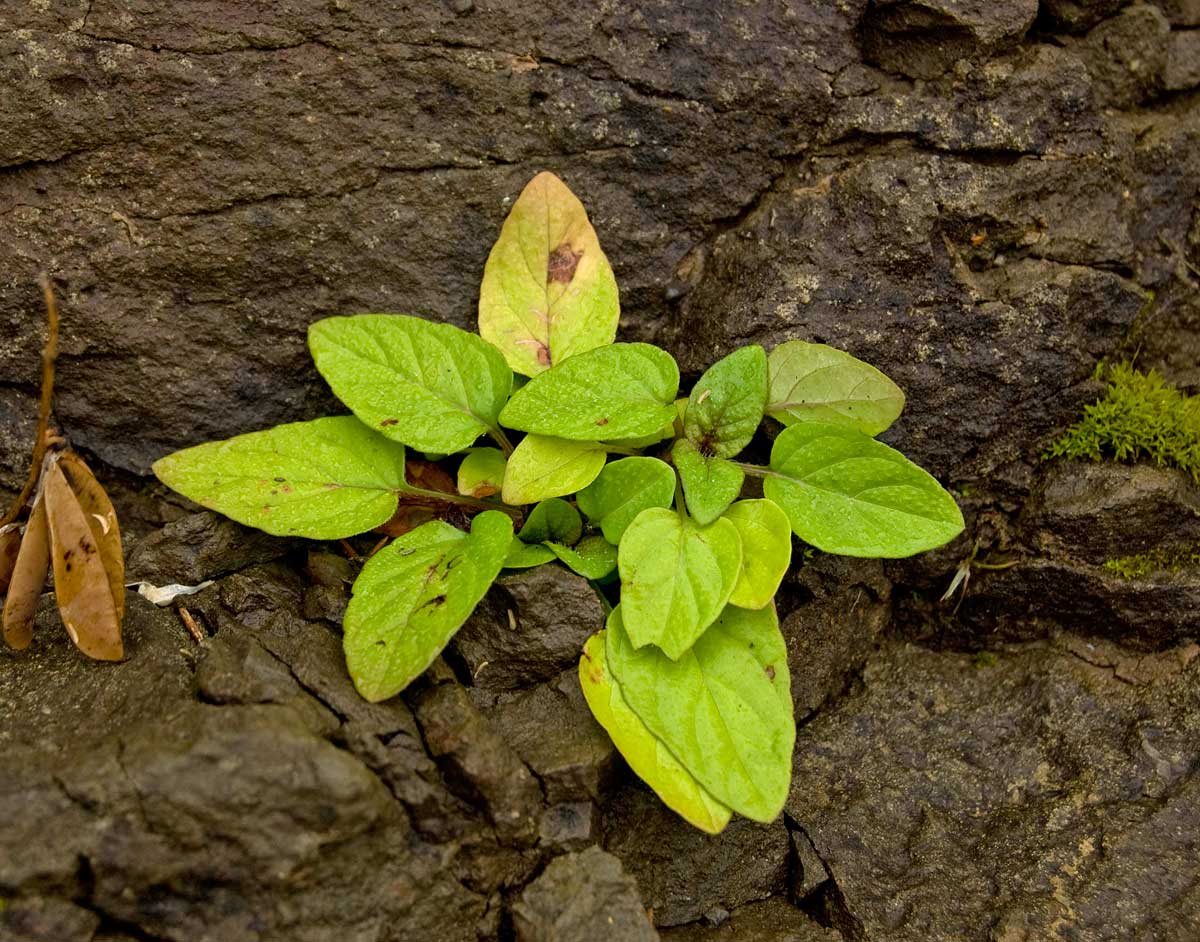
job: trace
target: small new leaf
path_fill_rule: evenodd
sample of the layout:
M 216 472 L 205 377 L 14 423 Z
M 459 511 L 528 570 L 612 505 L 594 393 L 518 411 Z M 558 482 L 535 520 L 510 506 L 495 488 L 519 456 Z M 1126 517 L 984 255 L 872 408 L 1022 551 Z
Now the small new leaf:
M 618 544 L 627 527 L 644 510 L 654 507 L 669 508 L 672 502 L 676 476 L 665 462 L 649 457 L 627 457 L 607 464 L 593 483 L 577 493 L 577 505 L 587 516 L 591 523 L 600 527 L 606 539 L 614 545 Z
M 606 454 L 602 445 L 586 442 L 575 442 L 546 436 L 526 435 L 508 459 L 502 491 L 502 500 L 509 505 L 521 505 L 576 492 L 591 483 L 605 466 Z
M 786 425 L 810 421 L 842 425 L 874 437 L 887 429 L 901 413 L 906 399 L 899 387 L 882 372 L 845 352 L 826 345 L 793 340 L 780 344 L 771 351 L 769 358 L 770 388 L 766 412 Z
M 598 534 L 583 538 L 573 548 L 554 542 L 545 543 L 558 559 L 579 575 L 591 580 L 603 579 L 616 569 L 618 560 L 618 550 L 604 538 Z
M 781 508 L 771 500 L 754 499 L 735 502 L 723 515 L 738 529 L 743 550 L 741 571 L 729 600 L 730 604 L 749 609 L 760 609 L 771 603 L 788 568 L 791 557 L 791 529 L 787 516 Z
M 619 570 L 622 583 L 621 606 L 633 646 L 658 645 L 672 660 L 681 657 L 723 611 L 740 572 L 742 551 L 736 527 L 725 519 L 705 527 L 671 510 L 654 508 L 642 512 L 625 531 L 619 547 Z
M 633 343 L 606 346 L 576 356 L 535 377 L 515 394 L 501 412 L 500 422 L 508 428 L 573 440 L 598 441 L 659 434 L 674 417 L 673 401 L 679 385 L 679 369 L 670 354 L 649 344 Z
M 768 392 L 768 366 L 766 352 L 759 345 L 750 345 L 737 350 L 716 363 L 702 375 L 689 396 L 684 418 L 684 432 L 704 457 L 733 457 L 743 450 L 750 441 L 762 420 Z
M 605 631 L 608 664 L 629 707 L 713 798 L 757 822 L 770 822 L 780 813 L 788 792 L 795 735 L 786 646 L 779 631 L 773 605 L 756 612 L 730 606 L 681 659 L 674 661 L 652 645 L 635 650 L 625 630 L 623 602 L 610 617 Z
M 152 469 L 164 484 L 203 506 L 271 534 L 331 539 L 353 536 L 386 523 L 398 508 L 397 492 L 405 487 L 404 447 L 377 434 L 350 415 L 289 424 L 179 451 L 157 461 Z
M 678 761 L 662 741 L 653 734 L 628 705 L 607 665 L 605 631 L 590 636 L 585 644 L 579 667 L 580 680 L 584 695 L 594 717 L 606 731 L 632 770 L 649 785 L 666 805 L 695 827 L 712 834 L 719 833 L 730 821 L 731 811 L 710 795 Z
M 518 538 L 514 537 L 503 564 L 504 568 L 517 569 L 532 568 L 555 559 L 555 553 L 543 544 L 528 544 Z
M 689 439 L 677 440 L 672 450 L 672 458 L 683 486 L 688 511 L 695 520 L 702 525 L 709 524 L 718 518 L 740 494 L 744 481 L 744 472 L 728 460 L 717 457 L 705 457 Z
M 309 346 L 318 371 L 325 377 L 334 393 L 370 428 L 419 451 L 447 454 L 462 450 L 494 426 L 512 387 L 512 374 L 499 352 L 479 337 L 448 324 L 433 323 L 416 317 L 384 314 L 367 314 L 350 317 L 330 317 L 312 324 L 308 331 Z
M 900 558 L 943 545 L 963 531 L 963 517 L 956 503 L 934 478 L 898 452 L 854 429 L 825 423 L 803 422 L 784 430 L 773 446 L 770 468 L 773 473 L 764 480 L 764 494 L 784 510 L 795 533 L 806 542 L 826 552 L 850 556 Z
M 620 313 L 616 280 L 582 204 L 558 177 L 543 171 L 527 185 L 514 204 L 487 261 L 479 296 L 479 335 L 500 350 L 511 369 L 532 377 L 578 354 L 614 341 Z
M 470 615 L 503 566 L 513 538 L 511 518 L 499 511 L 486 511 L 474 518 L 469 535 L 441 521 L 432 521 L 395 540 L 369 560 L 356 581 L 344 620 L 344 647 L 348 669 L 361 696 L 374 703 L 397 694 L 428 667 Z
M 520 539 L 528 543 L 556 542 L 561 544 L 572 545 L 579 541 L 582 534 L 582 521 L 577 510 L 564 500 L 556 497 L 538 503 L 529 514 L 519 534 Z
M 463 459 L 458 468 L 456 486 L 458 493 L 467 496 L 481 498 L 493 496 L 500 493 L 502 487 L 506 464 L 506 458 L 498 448 L 478 448 L 470 451 Z

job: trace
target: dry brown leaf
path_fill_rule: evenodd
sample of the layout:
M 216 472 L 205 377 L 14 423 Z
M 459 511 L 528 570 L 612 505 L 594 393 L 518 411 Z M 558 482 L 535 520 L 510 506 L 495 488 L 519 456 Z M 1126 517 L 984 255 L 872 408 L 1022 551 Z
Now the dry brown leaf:
M 115 511 L 108 496 L 84 461 L 72 452 L 68 451 L 62 454 L 59 465 L 78 501 L 98 546 L 117 614 L 118 628 L 123 620 L 125 596 L 124 580 L 125 570 L 120 531 Z
M 72 491 L 58 463 L 51 463 L 45 474 L 44 492 L 51 539 L 51 554 L 58 607 L 64 624 L 74 643 L 87 656 L 101 660 L 120 660 L 123 656 L 119 617 L 99 546 L 79 501 Z
M 0 595 L 7 592 L 13 573 L 21 542 L 21 534 L 16 524 L 11 524 L 9 529 L 0 530 Z
M 451 494 L 457 494 L 456 484 L 446 471 L 436 464 L 422 459 L 409 457 L 406 463 L 405 471 L 406 479 L 410 485 L 428 490 Z
M 36 502 L 22 538 L 3 611 L 3 626 L 5 641 L 12 649 L 23 650 L 31 644 L 34 621 L 50 563 L 49 535 L 44 499 L 39 498 Z

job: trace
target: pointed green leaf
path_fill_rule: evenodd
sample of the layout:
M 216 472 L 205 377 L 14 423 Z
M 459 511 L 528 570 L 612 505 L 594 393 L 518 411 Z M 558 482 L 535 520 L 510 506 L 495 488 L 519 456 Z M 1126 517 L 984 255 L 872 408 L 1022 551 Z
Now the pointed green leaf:
M 774 597 L 790 564 L 791 554 L 791 529 L 787 516 L 781 508 L 772 501 L 764 499 L 737 501 L 723 514 L 738 530 L 743 550 L 741 571 L 729 600 L 730 604 L 751 609 L 759 609 L 769 604 Z
M 674 417 L 673 403 L 679 381 L 678 368 L 670 354 L 651 345 L 640 343 L 611 344 L 579 355 L 534 378 L 513 396 L 501 413 L 500 422 L 508 428 L 574 440 L 598 441 L 659 433 Z
M 691 441 L 684 439 L 676 442 L 672 451 L 672 459 L 678 471 L 684 490 L 688 511 L 701 525 L 710 523 L 721 515 L 740 494 L 744 481 L 744 472 L 728 460 L 717 457 L 705 458 Z
M 578 574 L 592 580 L 602 579 L 616 569 L 618 556 L 616 548 L 601 536 L 593 535 L 584 538 L 572 548 L 555 542 L 549 542 L 545 544 L 561 561 Z
M 579 668 L 580 680 L 584 695 L 594 717 L 606 731 L 632 770 L 655 791 L 664 804 L 694 826 L 712 834 L 719 833 L 727 825 L 731 815 L 730 810 L 712 797 L 678 761 L 662 741 L 654 736 L 627 704 L 616 681 L 607 667 L 605 631 L 590 636 L 585 645 Z
M 899 387 L 879 370 L 845 352 L 826 345 L 793 340 L 779 345 L 772 350 L 769 357 L 770 388 L 766 412 L 786 425 L 807 421 L 827 422 L 856 429 L 870 436 L 878 435 L 889 427 L 901 413 L 906 399 Z
M 764 479 L 764 494 L 783 508 L 795 533 L 806 542 L 826 552 L 852 556 L 897 558 L 911 555 L 943 545 L 963 530 L 963 516 L 954 500 L 933 477 L 893 449 L 853 429 L 825 423 L 803 422 L 786 429 L 774 443 L 771 460 L 772 475 Z
M 749 443 L 763 418 L 768 388 L 768 370 L 766 353 L 761 346 L 751 345 L 739 349 L 716 363 L 703 374 L 691 392 L 685 413 L 684 428 L 687 437 L 705 457 L 735 457 Z
M 737 580 L 741 564 L 741 548 L 736 526 L 724 519 L 703 527 L 671 510 L 654 508 L 643 511 L 624 532 L 619 549 L 622 606 L 630 638 L 637 648 L 654 643 L 673 659 L 683 655 L 722 611 Z
M 184 496 L 235 521 L 277 535 L 290 535 L 321 539 L 337 539 L 362 533 L 386 522 L 397 510 L 397 491 L 405 487 L 404 447 L 374 432 L 350 415 L 289 424 L 185 449 L 158 460 L 152 468 L 162 482 Z
M 506 464 L 506 458 L 498 448 L 479 448 L 469 451 L 458 467 L 456 486 L 459 493 L 467 496 L 480 497 L 487 497 L 498 494 L 502 487 Z
M 619 543 L 626 528 L 641 511 L 653 507 L 670 508 L 674 493 L 675 475 L 665 462 L 649 457 L 627 457 L 607 464 L 593 483 L 577 493 L 577 503 L 591 523 L 600 527 L 606 539 L 615 545 Z
M 396 695 L 428 667 L 470 615 L 500 571 L 513 538 L 511 518 L 498 511 L 486 511 L 474 518 L 469 535 L 441 521 L 431 521 L 395 540 L 368 560 L 353 587 L 353 593 L 344 618 L 344 648 L 349 672 L 360 694 L 372 703 Z
M 545 544 L 528 544 L 518 538 L 514 538 L 504 561 L 504 568 L 515 569 L 532 568 L 555 559 L 555 555 Z
M 520 539 L 528 543 L 539 543 L 553 541 L 561 544 L 572 545 L 579 541 L 582 534 L 582 521 L 577 510 L 561 498 L 552 498 L 538 503 L 530 513 L 519 534 Z
M 330 317 L 312 324 L 309 329 L 309 346 L 318 369 L 335 393 L 366 425 L 417 450 L 448 454 L 465 449 L 494 425 L 511 388 L 513 375 L 498 352 L 479 337 L 453 326 L 402 315 L 372 314 L 349 317 Z
M 527 435 L 518 445 L 508 460 L 501 498 L 506 504 L 515 505 L 533 503 L 547 498 L 574 493 L 591 483 L 604 467 L 606 456 L 603 446 L 585 442 L 574 442 L 541 435 Z
M 609 618 L 606 631 L 607 663 L 629 707 L 711 796 L 742 815 L 764 823 L 774 820 L 781 810 L 789 790 L 795 734 L 785 642 L 778 628 L 773 605 L 754 612 L 730 606 L 679 661 L 673 661 L 652 645 L 634 650 L 623 625 L 624 603 Z
M 618 326 L 619 306 L 616 280 L 582 204 L 558 177 L 543 171 L 527 185 L 514 204 L 487 261 L 480 290 L 479 335 L 498 348 L 514 371 L 532 377 L 572 356 L 612 342 Z

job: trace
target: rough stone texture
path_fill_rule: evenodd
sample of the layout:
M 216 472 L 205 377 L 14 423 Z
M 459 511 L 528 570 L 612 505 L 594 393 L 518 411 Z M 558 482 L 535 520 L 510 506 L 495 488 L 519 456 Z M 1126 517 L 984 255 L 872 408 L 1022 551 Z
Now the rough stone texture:
M 855 937 L 924 942 L 1046 938 L 1183 940 L 1195 938 L 1200 919 L 1195 860 L 1200 844 L 1194 809 L 1200 793 L 1200 689 L 1195 648 L 1152 677 L 1131 683 L 1066 651 L 1036 644 L 1004 651 L 982 662 L 961 655 L 910 648 L 892 649 L 870 662 L 862 690 L 800 730 L 788 813 L 803 826 L 833 877 L 845 905 L 843 929 Z
M 619 859 L 595 847 L 579 853 L 567 855 L 554 861 L 524 892 L 514 907 L 514 920 L 518 942 L 653 942 L 659 938 L 640 903 L 635 882 L 623 872 Z
M 248 565 L 270 561 L 283 555 L 294 542 L 272 537 L 262 532 L 241 526 L 213 512 L 202 511 L 172 522 L 141 540 L 129 552 L 126 569 L 130 580 L 144 580 L 159 585 L 174 583 L 192 585 L 244 568 Z
M 837 930 L 824 927 L 780 898 L 773 898 L 762 902 L 748 904 L 734 912 L 728 920 L 715 927 L 702 922 L 667 930 L 662 935 L 664 942 L 842 942 L 843 937 Z

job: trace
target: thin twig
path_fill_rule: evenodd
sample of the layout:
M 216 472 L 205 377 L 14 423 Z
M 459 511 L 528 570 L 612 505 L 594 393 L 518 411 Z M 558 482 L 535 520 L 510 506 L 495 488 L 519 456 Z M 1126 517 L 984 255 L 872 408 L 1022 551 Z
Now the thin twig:
M 47 447 L 49 421 L 51 412 L 59 327 L 59 313 L 49 276 L 44 273 L 39 278 L 47 311 L 47 339 L 42 354 L 42 367 L 41 390 L 37 425 L 29 475 L 19 495 L 4 517 L 0 519 L 0 527 L 15 521 L 34 492 L 42 470 L 43 458 Z
M 205 640 L 207 636 L 203 629 L 198 624 L 187 608 L 183 607 L 179 607 L 177 611 L 187 630 L 196 643 L 201 643 Z

